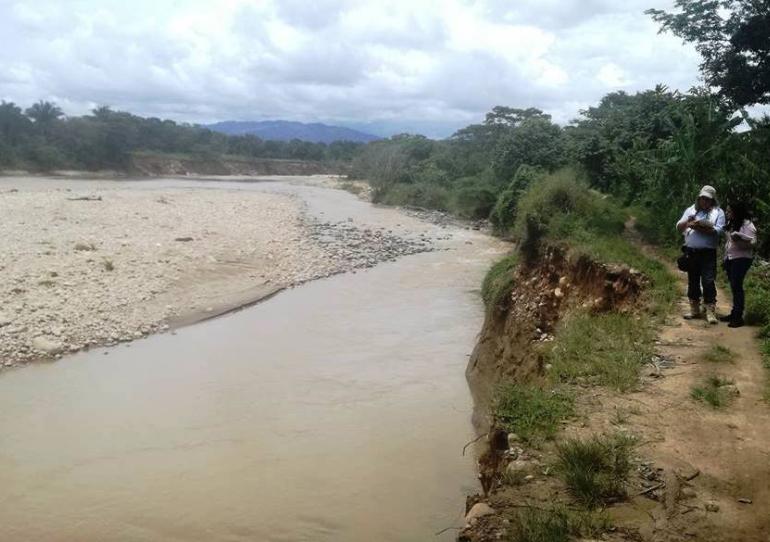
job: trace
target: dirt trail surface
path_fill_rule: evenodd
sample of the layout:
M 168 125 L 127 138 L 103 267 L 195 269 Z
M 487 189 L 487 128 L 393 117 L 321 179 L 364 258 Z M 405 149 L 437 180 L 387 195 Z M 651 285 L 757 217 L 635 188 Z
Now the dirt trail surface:
M 39 359 L 52 358 L 87 347 L 128 341 L 171 327 L 211 317 L 257 301 L 281 289 L 321 277 L 367 267 L 408 254 L 432 250 L 437 228 L 405 216 L 404 223 L 392 228 L 375 227 L 349 217 L 329 221 L 308 213 L 304 202 L 292 191 L 255 190 L 256 183 L 201 183 L 162 181 L 112 181 L 0 177 L 0 271 L 3 277 L 0 292 L 0 370 Z M 329 179 L 318 177 L 301 180 L 328 185 Z
M 683 540 L 765 542 L 770 541 L 770 405 L 763 401 L 763 388 L 766 377 L 755 337 L 756 330 L 749 327 L 731 329 L 723 324 L 713 328 L 702 321 L 688 322 L 675 317 L 660 333 L 659 353 L 664 369 L 648 368 L 644 390 L 628 397 L 627 408 L 635 403 L 642 411 L 629 422 L 629 430 L 641 432 L 650 444 L 639 451 L 668 474 L 662 503 L 640 519 L 638 525 L 646 540 L 669 541 Z M 739 395 L 724 408 L 716 410 L 691 398 L 690 391 L 714 373 L 734 383 Z M 721 363 L 707 360 L 704 356 L 715 344 L 725 347 L 734 353 L 734 360 Z M 720 310 L 724 315 L 729 311 L 728 296 L 721 292 Z M 686 308 L 684 301 L 679 308 L 683 314 Z

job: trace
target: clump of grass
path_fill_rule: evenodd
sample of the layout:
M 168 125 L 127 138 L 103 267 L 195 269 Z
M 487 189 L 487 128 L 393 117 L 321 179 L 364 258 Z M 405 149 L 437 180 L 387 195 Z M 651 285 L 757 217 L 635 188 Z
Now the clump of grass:
M 557 330 L 552 346 L 547 355 L 551 367 L 550 376 L 562 382 L 572 382 L 587 379 L 592 382 L 623 392 L 634 389 L 638 385 L 640 367 L 652 357 L 654 335 L 651 322 L 643 316 L 616 313 L 592 314 L 586 311 L 579 311 L 566 318 Z
M 105 259 L 103 262 L 103 266 L 105 270 L 106 271 L 110 272 L 114 270 L 115 268 L 113 261 L 109 259 Z
M 699 385 L 695 386 L 691 392 L 691 397 L 698 401 L 704 402 L 716 409 L 722 408 L 726 406 L 731 402 L 735 395 L 735 389 L 731 387 L 735 382 L 716 375 L 711 375 Z
M 510 383 L 502 386 L 497 392 L 494 410 L 495 416 L 506 430 L 517 434 L 523 441 L 536 445 L 554 437 L 562 420 L 574 415 L 574 404 L 571 395 L 559 389 L 545 390 L 535 386 L 516 383 Z
M 735 361 L 736 355 L 732 350 L 727 347 L 720 345 L 713 345 L 703 356 L 704 361 L 715 363 L 730 363 Z
M 488 309 L 500 305 L 506 297 L 510 295 L 514 286 L 514 272 L 518 264 L 518 257 L 516 253 L 511 253 L 494 264 L 487 273 L 482 284 L 482 297 L 485 305 Z
M 56 282 L 50 279 L 43 279 L 38 282 L 39 285 L 46 287 L 51 287 L 55 286 Z
M 510 535 L 508 540 L 512 542 L 566 542 L 576 537 L 597 537 L 610 528 L 610 522 L 606 514 L 587 511 L 577 511 L 569 510 L 563 507 L 556 507 L 549 509 L 526 508 L 512 518 Z
M 586 440 L 570 439 L 558 445 L 557 450 L 558 458 L 557 469 L 573 497 L 580 503 L 591 510 L 626 497 L 626 486 L 632 466 L 631 454 L 636 444 L 636 438 L 622 434 L 594 436 Z

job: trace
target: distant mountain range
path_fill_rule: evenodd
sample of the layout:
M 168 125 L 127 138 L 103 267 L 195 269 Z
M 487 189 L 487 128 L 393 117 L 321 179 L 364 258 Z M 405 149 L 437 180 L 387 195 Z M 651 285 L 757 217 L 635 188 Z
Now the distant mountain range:
M 273 140 L 288 141 L 294 139 L 311 142 L 330 143 L 336 141 L 370 142 L 381 138 L 377 136 L 352 129 L 338 126 L 332 126 L 319 123 L 306 123 L 277 120 L 275 121 L 226 121 L 208 125 L 208 129 L 230 135 L 240 135 L 251 134 L 266 140 Z

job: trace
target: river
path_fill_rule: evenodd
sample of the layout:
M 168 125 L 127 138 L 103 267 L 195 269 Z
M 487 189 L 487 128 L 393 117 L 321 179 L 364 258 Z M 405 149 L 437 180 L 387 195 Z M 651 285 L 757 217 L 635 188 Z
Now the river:
M 474 437 L 471 423 L 472 403 L 463 372 L 484 316 L 478 289 L 485 272 L 505 247 L 481 233 L 449 227 L 452 238 L 444 250 L 410 256 L 368 270 L 315 281 L 289 290 L 243 311 L 124 345 L 78 353 L 54 363 L 34 365 L 0 375 L 0 540 L 5 542 L 66 541 L 388 541 L 453 540 L 455 530 L 436 538 L 436 531 L 461 524 L 465 495 L 478 489 L 472 457 L 462 457 L 462 446 Z M 248 189 L 290 191 L 307 201 L 309 212 L 329 218 L 354 216 L 375 224 L 390 224 L 404 217 L 397 210 L 374 207 L 343 191 L 275 182 L 227 184 Z M 137 188 L 154 185 L 216 187 L 213 183 L 165 180 L 136 183 Z

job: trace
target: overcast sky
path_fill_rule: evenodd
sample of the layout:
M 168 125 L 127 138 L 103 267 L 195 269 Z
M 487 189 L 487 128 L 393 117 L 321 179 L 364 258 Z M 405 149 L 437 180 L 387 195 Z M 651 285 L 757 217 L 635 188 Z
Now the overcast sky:
M 649 7 L 671 7 L 669 0 L 409 0 L 405 1 L 329 0 L 0 0 L 0 98 L 26 106 L 38 99 L 54 100 L 69 114 L 81 114 L 100 104 L 141 114 L 192 122 L 276 119 L 326 122 L 362 127 L 384 136 L 403 131 L 418 131 L 434 137 L 447 136 L 457 128 L 480 120 L 492 106 L 540 107 L 564 124 L 609 91 L 649 89 L 659 82 L 685 91 L 699 82 L 697 53 L 675 37 L 657 34 L 657 26 L 642 12 Z

